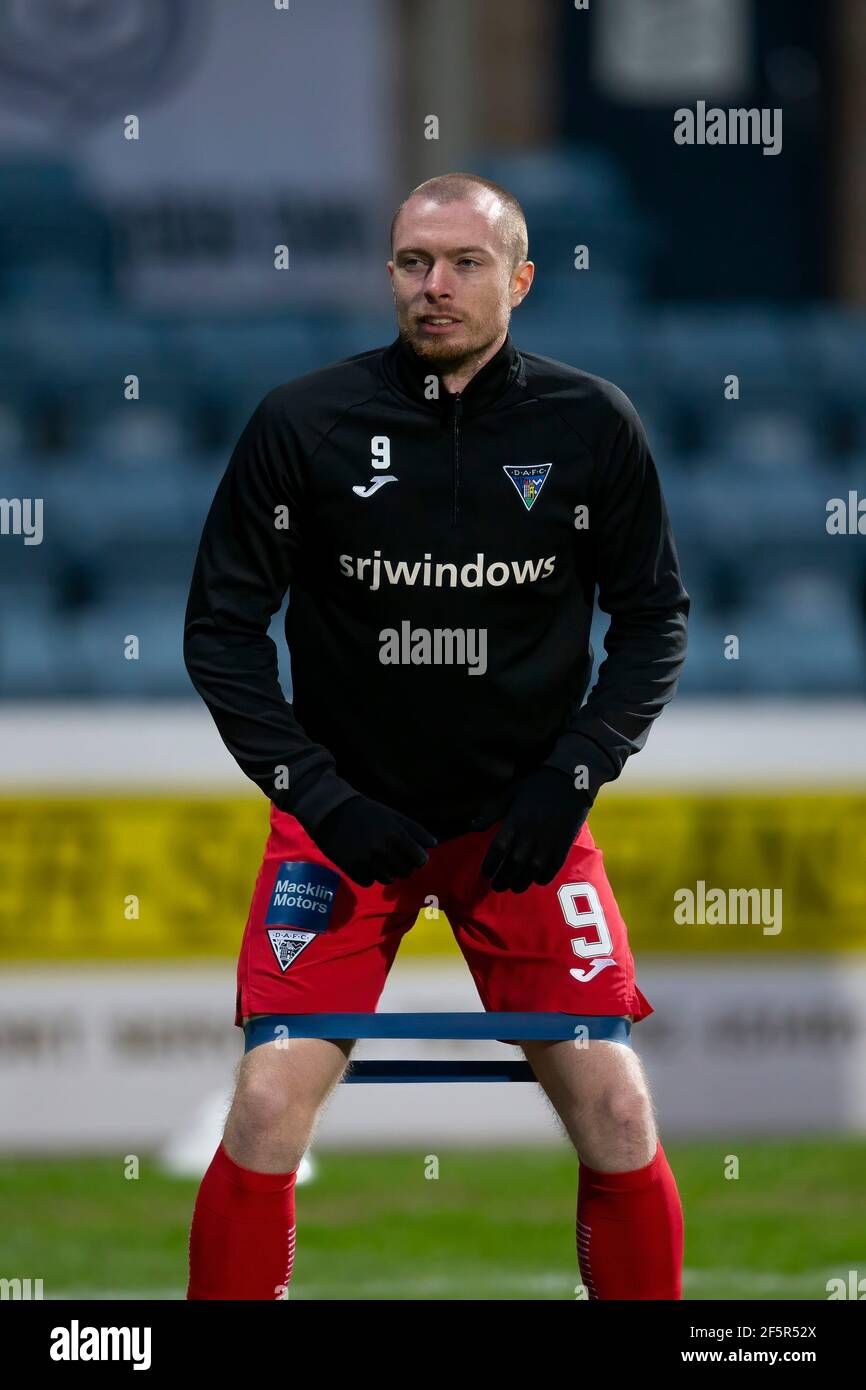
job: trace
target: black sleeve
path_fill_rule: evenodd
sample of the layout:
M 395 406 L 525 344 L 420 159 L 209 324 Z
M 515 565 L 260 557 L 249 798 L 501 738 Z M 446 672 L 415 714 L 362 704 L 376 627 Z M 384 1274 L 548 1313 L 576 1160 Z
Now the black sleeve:
M 321 745 L 311 741 L 298 721 L 279 684 L 277 650 L 268 633 L 270 620 L 280 606 L 291 581 L 301 542 L 303 522 L 303 473 L 298 445 L 275 391 L 262 399 L 240 436 L 207 516 L 196 560 L 185 617 L 184 660 L 193 685 L 207 705 L 224 742 L 245 774 L 281 809 L 295 815 L 311 834 L 327 812 L 358 793 L 337 775 L 333 756 Z
M 588 788 L 593 798 L 602 784 L 618 777 L 628 756 L 643 747 L 652 723 L 675 692 L 685 653 L 689 599 L 681 580 L 675 545 L 654 461 L 640 420 L 629 400 L 617 390 L 615 418 L 597 461 L 589 505 L 588 534 L 600 608 L 612 617 L 604 642 L 606 655 L 585 705 L 573 708 L 546 762 L 574 776 L 578 765 L 588 768 Z

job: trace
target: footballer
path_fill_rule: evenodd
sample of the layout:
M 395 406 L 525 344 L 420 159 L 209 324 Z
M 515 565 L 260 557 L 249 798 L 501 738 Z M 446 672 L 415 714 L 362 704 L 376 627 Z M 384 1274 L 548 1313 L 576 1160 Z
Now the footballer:
M 476 175 L 455 172 L 422 182 L 400 205 L 392 222 L 390 277 L 398 329 L 394 341 L 277 386 L 262 398 L 240 436 L 206 518 L 189 594 L 184 641 L 186 668 L 233 757 L 270 800 L 270 828 L 239 955 L 235 1019 L 248 1043 L 223 1136 L 198 1192 L 190 1235 L 189 1300 L 286 1298 L 295 1248 L 295 1178 L 322 1106 L 347 1067 L 352 1041 L 262 1037 L 261 1020 L 283 1013 L 374 1012 L 401 940 L 430 894 L 442 905 L 486 1010 L 594 1015 L 625 1029 L 625 1041 L 532 1041 L 520 1044 L 577 1153 L 576 1258 L 589 1299 L 680 1299 L 683 1239 L 682 1203 L 655 1125 L 652 1098 L 627 1030 L 653 1011 L 637 984 L 628 936 L 586 819 L 600 788 L 617 777 L 675 691 L 685 652 L 688 599 L 654 462 L 638 414 L 618 387 L 581 369 L 519 349 L 510 332 L 511 313 L 528 296 L 534 275 L 522 208 L 508 191 Z M 293 701 L 284 698 L 269 623 L 290 589 L 285 630 L 291 661 Z M 605 659 L 586 699 L 593 664 L 589 638 L 595 590 L 610 620 Z

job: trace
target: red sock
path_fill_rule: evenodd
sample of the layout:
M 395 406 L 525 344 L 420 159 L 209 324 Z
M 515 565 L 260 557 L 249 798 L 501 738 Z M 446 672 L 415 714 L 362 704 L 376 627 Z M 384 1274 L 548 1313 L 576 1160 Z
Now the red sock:
M 590 1299 L 611 1300 L 680 1300 L 683 1247 L 683 1213 L 675 1180 L 659 1140 L 654 1158 L 646 1167 L 627 1172 L 603 1172 L 580 1163 L 576 1229 L 579 1268 Z
M 202 1181 L 195 1204 L 189 1243 L 190 1275 L 187 1300 L 279 1300 L 285 1298 L 292 1269 L 295 1240 L 294 1192 L 296 1172 L 284 1174 L 261 1173 L 239 1166 L 231 1158 L 220 1144 Z

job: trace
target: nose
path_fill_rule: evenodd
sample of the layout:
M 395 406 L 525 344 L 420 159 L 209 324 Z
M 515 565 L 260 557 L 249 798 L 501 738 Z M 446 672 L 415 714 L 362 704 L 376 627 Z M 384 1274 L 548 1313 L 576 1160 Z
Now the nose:
M 445 261 L 434 261 L 427 273 L 424 286 L 425 295 L 430 299 L 451 298 L 452 292 L 450 269 Z

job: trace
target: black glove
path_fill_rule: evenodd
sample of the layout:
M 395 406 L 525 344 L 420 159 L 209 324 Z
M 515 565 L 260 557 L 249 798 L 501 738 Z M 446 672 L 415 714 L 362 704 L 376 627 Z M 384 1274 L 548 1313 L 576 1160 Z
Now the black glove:
M 482 874 L 490 879 L 494 891 L 524 892 L 532 883 L 545 884 L 551 881 L 562 865 L 591 808 L 592 798 L 588 791 L 576 789 L 570 775 L 551 766 L 543 766 L 517 783 L 498 832 L 489 847 L 481 867 Z
M 358 793 L 328 812 L 311 836 L 320 850 L 360 886 L 368 887 L 375 881 L 387 884 L 406 876 L 428 861 L 426 850 L 439 843 L 435 837 L 417 822 L 377 801 Z

